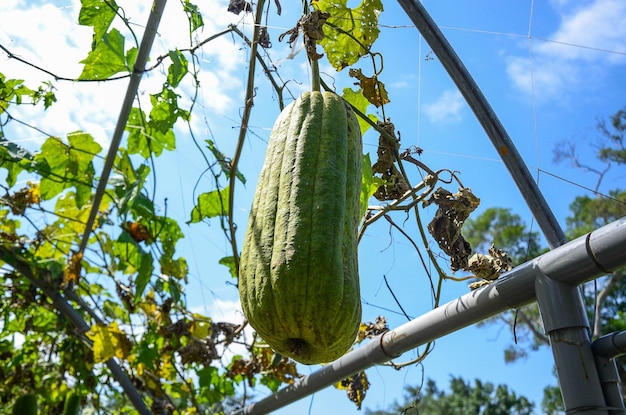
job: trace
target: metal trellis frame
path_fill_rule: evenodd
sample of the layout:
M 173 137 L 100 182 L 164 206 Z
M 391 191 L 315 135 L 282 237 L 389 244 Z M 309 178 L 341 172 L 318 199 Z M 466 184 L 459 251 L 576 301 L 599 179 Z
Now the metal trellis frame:
M 626 265 L 626 217 L 566 244 L 564 233 L 508 134 L 474 80 L 419 0 L 397 0 L 442 64 L 475 114 L 510 173 L 552 249 L 553 250 L 512 270 L 490 285 L 464 295 L 372 340 L 363 346 L 270 396 L 234 412 L 236 414 L 265 414 L 285 406 L 367 368 L 390 360 L 407 351 L 506 310 L 516 308 L 533 301 L 538 303 L 545 331 L 549 338 L 555 362 L 566 413 L 589 414 L 626 414 L 619 386 L 620 379 L 613 358 L 626 350 L 626 334 L 618 333 L 592 346 L 589 326 L 579 285 Z
M 240 409 L 232 414 L 261 415 L 276 410 L 327 387 L 345 378 L 375 365 L 386 362 L 408 351 L 504 311 L 518 308 L 535 300 L 537 285 L 546 278 L 572 288 L 613 270 L 626 266 L 626 216 L 608 225 L 576 239 L 519 266 L 506 273 L 493 283 L 459 297 L 373 339 L 360 347 L 274 394 Z M 595 396 L 580 391 L 580 407 L 568 409 L 568 413 L 601 414 L 624 414 L 624 406 L 620 399 L 611 402 L 612 412 L 608 412 L 608 405 L 595 406 Z M 626 334 L 618 333 L 598 341 L 594 346 L 606 359 L 626 351 Z M 575 366 L 582 364 L 580 356 L 571 356 L 567 366 Z M 598 377 L 587 367 L 589 377 Z M 583 345 L 579 343 L 574 345 L 580 352 Z M 608 384 L 615 386 L 615 378 Z M 554 303 L 560 303 L 561 299 L 555 298 Z

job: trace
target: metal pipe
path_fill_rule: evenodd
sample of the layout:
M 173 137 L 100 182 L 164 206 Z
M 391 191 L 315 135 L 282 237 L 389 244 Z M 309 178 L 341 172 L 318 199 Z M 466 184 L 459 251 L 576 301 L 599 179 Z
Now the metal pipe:
M 559 380 L 564 407 L 567 413 L 594 415 L 604 415 L 608 414 L 604 393 L 591 346 L 589 332 L 589 324 L 585 310 L 577 305 L 582 301 L 580 287 L 555 280 L 540 272 L 535 281 L 536 294 L 545 331 L 549 338 Z
M 274 411 L 368 368 L 374 365 L 382 363 L 429 342 L 510 308 L 515 308 L 533 301 L 535 297 L 534 287 L 536 278 L 544 273 L 538 264 L 548 265 L 544 260 L 547 255 L 556 260 L 578 249 L 580 241 L 576 240 L 513 269 L 491 284 L 480 289 L 473 291 L 428 312 L 417 318 L 373 339 L 364 345 L 272 395 L 233 412 L 233 414 L 260 415 Z M 626 217 L 591 233 L 591 247 L 597 258 L 607 258 L 607 263 L 600 262 L 595 269 L 589 269 L 590 274 L 585 275 L 577 273 L 559 274 L 570 268 L 556 267 L 550 268 L 554 277 L 562 281 L 570 290 L 589 279 L 602 275 L 605 268 L 626 266 L 626 252 L 621 251 L 621 256 L 614 256 L 608 253 L 615 251 L 614 247 L 626 245 Z M 586 263 L 589 258 L 576 256 L 578 262 Z M 602 237 L 595 238 L 596 233 Z M 553 324 L 558 325 L 559 319 Z
M 596 355 L 612 359 L 621 355 L 626 354 L 626 331 L 622 331 L 608 334 L 597 339 L 592 345 L 594 351 Z
M 592 343 L 592 348 L 596 361 L 596 365 L 602 383 L 602 387 L 610 415 L 622 415 L 626 414 L 626 408 L 622 394 L 622 390 L 620 384 L 621 380 L 618 372 L 615 358 L 626 353 L 626 331 L 611 333 L 601 337 Z

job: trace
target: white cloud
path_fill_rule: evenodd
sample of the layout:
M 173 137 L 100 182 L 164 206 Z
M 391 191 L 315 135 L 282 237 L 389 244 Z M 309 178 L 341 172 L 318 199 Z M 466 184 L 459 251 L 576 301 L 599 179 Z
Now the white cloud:
M 529 94 L 534 90 L 537 95 L 543 97 L 556 97 L 579 79 L 580 73 L 580 68 L 570 62 L 545 59 L 541 59 L 535 60 L 531 63 L 528 59 L 517 57 L 512 57 L 507 60 L 507 73 L 511 79 L 515 87 Z
M 540 54 L 555 55 L 564 60 L 581 60 L 593 61 L 599 59 L 623 63 L 624 56 L 616 54 L 600 54 L 592 52 L 588 49 L 576 47 L 567 47 L 562 44 L 578 45 L 610 51 L 626 52 L 626 26 L 623 22 L 626 18 L 626 2 L 619 0 L 597 0 L 587 6 L 565 13 L 560 26 L 555 33 L 551 35 L 550 39 L 560 43 L 541 43 L 536 49 Z
M 532 41 L 531 55 L 511 57 L 506 60 L 507 72 L 515 87 L 527 93 L 535 92 L 536 96 L 543 99 L 562 98 L 563 94 L 573 88 L 577 89 L 595 79 L 601 79 L 609 65 L 626 64 L 626 57 L 619 53 L 610 53 L 605 51 L 626 52 L 626 3 L 622 0 L 594 0 L 583 3 L 564 0 L 556 0 L 551 2 L 561 17 L 560 24 L 552 34 L 546 36 L 549 41 L 538 39 Z
M 461 112 L 464 106 L 465 102 L 461 94 L 455 88 L 450 90 L 445 90 L 436 101 L 430 104 L 426 104 L 424 107 L 424 112 L 431 122 L 440 122 L 444 121 L 451 122 L 455 122 L 460 120 L 462 116 Z
M 79 76 L 84 66 L 78 63 L 88 55 L 92 38 L 92 28 L 78 25 L 77 20 L 81 5 L 79 0 L 75 0 L 66 6 L 57 6 L 46 2 L 24 5 L 16 1 L 1 3 L 0 43 L 15 55 L 58 76 L 72 78 Z M 0 53 L 1 72 L 8 78 L 23 79 L 28 87 L 35 88 L 43 81 L 53 81 L 58 102 L 46 111 L 38 107 L 16 107 L 11 109 L 11 115 L 28 122 L 48 134 L 62 137 L 70 132 L 78 130 L 88 131 L 105 147 L 110 139 L 126 90 L 128 79 L 98 83 L 75 83 L 57 80 L 41 71 Z M 209 42 L 197 51 L 197 78 L 200 83 L 200 108 L 222 114 L 238 105 L 232 98 L 242 91 L 243 78 L 237 78 L 246 63 L 244 41 L 235 36 L 225 35 Z M 189 47 L 189 35 L 187 31 L 187 19 L 179 2 L 169 2 L 161 20 L 151 54 L 151 61 L 173 49 Z M 242 23 L 241 17 L 228 13 L 224 1 L 210 0 L 200 6 L 205 26 L 193 34 L 197 42 L 227 27 L 232 23 Z M 124 10 L 139 41 L 149 12 L 149 4 L 142 2 L 123 1 L 118 3 Z M 159 91 L 163 80 L 161 73 L 167 66 L 163 66 L 143 76 L 139 91 L 143 106 L 148 100 L 148 95 Z M 16 126 L 13 131 L 16 137 L 30 137 L 32 144 L 28 149 L 36 149 L 45 136 L 23 126 Z M 192 97 L 196 94 L 191 76 L 187 76 L 181 87 L 183 99 Z M 126 49 L 133 47 L 132 38 L 123 24 L 116 20 L 112 25 L 126 35 Z

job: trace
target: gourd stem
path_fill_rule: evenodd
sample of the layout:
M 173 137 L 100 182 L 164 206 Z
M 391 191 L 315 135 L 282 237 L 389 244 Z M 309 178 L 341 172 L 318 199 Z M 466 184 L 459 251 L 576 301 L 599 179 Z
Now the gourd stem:
M 311 92 L 320 92 L 321 90 L 319 71 L 318 59 L 316 55 L 316 47 L 315 40 L 310 38 L 307 32 L 305 30 L 303 34 L 304 38 L 305 48 L 307 52 L 307 56 L 309 61 L 309 65 L 311 69 Z M 308 0 L 302 0 L 303 12 L 303 17 L 311 15 L 310 5 Z
M 321 90 L 321 85 L 320 80 L 318 60 L 315 58 L 309 58 L 310 65 L 312 74 L 311 75 L 311 90 L 314 92 L 320 92 Z

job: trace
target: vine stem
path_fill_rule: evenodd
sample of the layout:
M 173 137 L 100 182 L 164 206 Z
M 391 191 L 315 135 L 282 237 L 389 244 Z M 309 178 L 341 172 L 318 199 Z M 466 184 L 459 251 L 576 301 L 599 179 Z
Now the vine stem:
M 320 92 L 321 90 L 321 84 L 320 79 L 318 59 L 314 57 L 309 59 L 312 74 L 311 75 L 311 90 L 314 92 Z
M 243 147 L 247 133 L 247 129 L 254 101 L 255 90 L 254 81 L 259 35 L 263 13 L 263 6 L 266 0 L 258 0 L 254 23 L 253 34 L 250 48 L 251 48 L 244 109 L 237 143 L 232 160 L 231 173 L 229 177 L 228 213 L 229 223 L 230 241 L 233 253 L 235 269 L 239 270 L 239 257 L 236 239 L 236 227 L 233 214 L 234 208 L 234 192 L 236 181 L 236 174 Z

